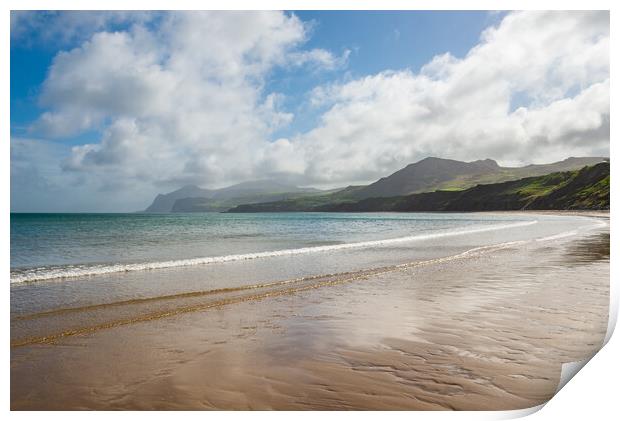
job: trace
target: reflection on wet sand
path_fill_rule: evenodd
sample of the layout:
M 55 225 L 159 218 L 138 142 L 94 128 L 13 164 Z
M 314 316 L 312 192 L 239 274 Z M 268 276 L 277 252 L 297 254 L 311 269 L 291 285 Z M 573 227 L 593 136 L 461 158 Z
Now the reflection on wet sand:
M 500 250 L 516 243 L 512 242 L 489 246 L 477 247 L 456 255 L 420 261 L 356 271 L 304 277 L 273 282 L 158 296 L 71 307 L 62 307 L 40 312 L 16 315 L 11 318 L 11 347 L 18 347 L 36 344 L 53 343 L 64 338 L 132 324 L 151 321 L 192 312 L 208 310 L 249 301 L 260 300 L 287 294 L 301 293 L 308 290 L 368 279 L 369 276 L 405 270 L 428 265 L 435 265 L 458 259 L 466 259 L 478 255 Z
M 599 261 L 609 261 L 610 255 L 610 232 L 605 232 L 589 236 L 575 242 L 568 247 L 565 257 L 565 261 L 570 264 L 586 264 Z
M 418 265 L 347 276 L 323 277 L 291 285 L 270 286 L 269 291 L 289 291 L 248 300 L 240 299 L 257 291 L 235 291 L 236 303 L 175 313 L 143 323 L 129 323 L 90 334 L 78 334 L 11 348 L 11 409 L 498 409 L 514 409 L 534 406 L 551 398 L 558 384 L 562 363 L 589 357 L 601 347 L 607 324 L 609 293 L 609 231 L 603 228 L 599 234 L 540 242 L 519 243 L 459 258 Z M 75 323 L 77 312 L 62 313 L 13 321 L 12 340 L 53 331 L 44 320 L 54 316 L 53 329 Z M 91 308 L 80 324 L 89 325 L 113 314 L 120 320 L 145 311 L 169 311 L 180 306 L 174 299 L 160 302 L 141 302 L 136 307 L 118 306 L 104 315 Z M 209 295 L 183 298 L 183 305 L 205 305 L 213 298 Z

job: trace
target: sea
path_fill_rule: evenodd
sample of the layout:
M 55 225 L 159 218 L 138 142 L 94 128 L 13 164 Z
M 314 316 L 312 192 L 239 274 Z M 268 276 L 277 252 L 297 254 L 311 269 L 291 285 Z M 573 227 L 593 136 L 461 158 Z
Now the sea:
M 52 309 L 59 306 L 87 305 L 222 288 L 232 288 L 311 276 L 355 271 L 454 256 L 479 248 L 525 241 L 536 241 L 569 235 L 597 227 L 597 220 L 583 216 L 520 212 L 499 213 L 193 213 L 149 214 L 143 213 L 109 214 L 11 214 L 10 262 L 11 314 Z

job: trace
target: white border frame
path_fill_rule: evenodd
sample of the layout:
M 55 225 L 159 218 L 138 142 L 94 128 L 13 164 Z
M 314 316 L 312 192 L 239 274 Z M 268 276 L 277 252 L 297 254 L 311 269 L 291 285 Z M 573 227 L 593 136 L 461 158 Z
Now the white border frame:
M 0 236 L 3 240 L 0 263 L 2 272 L 8 276 L 10 269 L 10 255 L 9 250 L 10 228 L 9 220 L 10 134 L 9 102 L 10 78 L 9 56 L 10 46 L 10 10 L 196 10 L 204 9 L 219 10 L 340 10 L 344 9 L 377 10 L 520 10 L 528 9 L 549 10 L 610 10 L 611 45 L 615 45 L 614 38 L 618 20 L 613 6 L 619 2 L 596 0 L 583 1 L 569 0 L 562 1 L 550 0 L 506 0 L 502 1 L 480 0 L 442 0 L 438 1 L 420 0 L 314 0 L 264 0 L 260 2 L 248 0 L 222 0 L 203 2 L 196 0 L 110 0 L 106 1 L 50 0 L 4 0 L 1 4 L 0 26 L 2 35 L 0 43 L 1 56 L 0 77 L 4 100 L 0 104 L 0 128 L 2 135 L 0 172 L 2 178 L 0 200 L 3 217 L 0 226 Z M 609 415 L 618 413 L 616 377 L 619 373 L 619 366 L 616 356 L 620 354 L 620 341 L 615 334 L 607 344 L 575 379 L 571 381 L 540 411 L 533 415 L 531 419 L 582 419 L 586 417 L 610 419 Z M 383 412 L 379 415 L 397 419 L 409 419 L 413 416 L 422 419 L 499 419 L 519 417 L 535 412 L 539 407 L 531 410 L 487 412 Z M 3 349 L 4 372 L 2 384 L 2 395 L 3 409 L 8 412 L 10 407 L 10 352 L 9 311 L 10 305 L 9 282 L 2 290 L 5 322 L 2 337 L 6 345 Z M 221 412 L 207 415 L 225 419 L 250 416 L 254 419 L 287 419 L 293 414 L 283 411 L 279 412 Z M 618 260 L 611 259 L 611 300 L 610 326 L 612 330 L 617 319 L 618 295 L 617 279 L 619 275 Z M 78 412 L 51 412 L 43 414 L 32 412 L 10 412 L 10 416 L 15 419 L 28 419 L 41 416 L 53 419 L 76 419 L 85 415 Z M 370 419 L 380 414 L 372 412 L 330 412 L 320 416 Z M 127 419 L 143 416 L 157 420 L 168 418 L 168 413 L 122 412 L 113 416 Z M 620 207 L 617 184 L 612 183 L 612 214 Z M 614 181 L 618 179 L 618 168 L 615 161 L 613 142 L 610 142 L 611 169 Z M 611 139 L 615 138 L 614 109 L 615 95 L 611 94 Z M 618 256 L 616 244 L 617 231 L 612 223 L 612 255 Z M 184 412 L 182 416 L 201 420 L 206 414 L 202 412 Z M 617 55 L 612 48 L 610 52 L 610 75 L 616 67 Z M 313 412 L 296 412 L 293 417 L 307 419 L 318 415 Z M 106 419 L 110 414 L 106 412 L 95 412 L 87 416 L 97 419 Z

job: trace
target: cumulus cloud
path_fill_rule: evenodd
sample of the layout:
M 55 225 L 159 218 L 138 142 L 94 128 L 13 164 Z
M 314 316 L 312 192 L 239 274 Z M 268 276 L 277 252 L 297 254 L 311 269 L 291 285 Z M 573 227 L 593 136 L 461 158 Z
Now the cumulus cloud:
M 57 54 L 42 88 L 40 104 L 48 109 L 31 127 L 34 133 L 60 138 L 78 135 L 87 130 L 101 130 L 103 134 L 100 143 L 75 146 L 71 157 L 63 164 L 66 170 L 110 173 L 112 177 L 125 177 L 162 182 L 173 180 L 212 183 L 251 178 L 257 152 L 267 146 L 270 133 L 292 121 L 292 113 L 281 110 L 282 94 L 264 92 L 264 78 L 275 66 L 298 65 L 314 62 L 331 65 L 339 59 L 318 50 L 300 51 L 298 47 L 306 38 L 306 26 L 295 16 L 277 12 L 168 13 L 154 30 L 138 24 L 126 31 L 97 33 L 79 47 Z
M 135 19 L 126 30 L 96 32 L 76 48 L 56 55 L 42 88 L 40 103 L 46 110 L 31 128 L 36 133 L 63 138 L 94 129 L 103 133 L 99 142 L 75 147 L 63 164 L 65 171 L 95 174 L 112 184 L 120 180 L 170 186 L 188 182 L 211 186 L 270 176 L 288 177 L 304 185 L 330 186 L 371 181 L 429 155 L 461 159 L 495 158 L 506 164 L 552 161 L 572 155 L 608 154 L 609 142 L 609 14 L 605 12 L 513 12 L 481 35 L 480 42 L 463 58 L 446 53 L 437 56 L 419 70 L 392 70 L 314 88 L 308 102 L 322 112 L 314 129 L 283 139 L 276 132 L 294 119 L 281 93 L 266 91 L 266 80 L 276 67 L 304 66 L 308 69 L 338 70 L 347 65 L 348 51 L 339 56 L 325 50 L 302 48 L 309 35 L 308 26 L 292 14 L 276 12 L 242 12 L 166 13 L 152 26 Z
M 571 155 L 607 155 L 609 151 L 609 16 L 607 12 L 521 12 L 508 14 L 500 24 L 485 31 L 480 42 L 464 58 L 456 58 L 448 53 L 437 56 L 416 73 L 409 70 L 386 71 L 347 82 L 318 87 L 312 92 L 311 103 L 326 108 L 317 127 L 293 139 L 292 147 L 304 157 L 303 175 L 314 183 L 362 182 L 378 178 L 426 156 L 435 156 L 465 159 L 495 158 L 506 164 L 518 164 L 559 160 Z M 526 99 L 526 105 L 512 110 L 513 99 L 518 96 Z

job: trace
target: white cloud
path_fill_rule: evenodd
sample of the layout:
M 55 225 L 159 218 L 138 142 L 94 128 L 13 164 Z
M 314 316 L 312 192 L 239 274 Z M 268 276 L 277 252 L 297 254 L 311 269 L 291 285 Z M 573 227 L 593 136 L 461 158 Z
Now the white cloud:
M 499 25 L 484 32 L 480 43 L 461 60 L 447 53 L 437 56 L 417 73 L 410 71 L 386 71 L 344 83 L 317 87 L 310 100 L 314 105 L 328 107 L 316 128 L 292 140 L 292 146 L 304 159 L 304 167 L 299 170 L 307 180 L 325 185 L 374 180 L 428 155 L 461 159 L 496 158 L 507 165 L 558 160 L 574 155 L 609 154 L 609 15 L 605 12 L 520 12 L 507 15 Z M 515 111 L 510 108 L 516 94 L 528 99 L 526 106 Z
M 55 137 L 73 136 L 92 129 L 102 130 L 101 143 L 74 147 L 72 157 L 63 164 L 66 170 L 96 172 L 111 178 L 131 178 L 158 183 L 167 183 L 172 181 L 214 184 L 246 179 L 253 176 L 256 155 L 270 144 L 267 140 L 273 131 L 289 123 L 293 117 L 291 113 L 280 110 L 282 99 L 281 94 L 264 92 L 264 77 L 277 65 L 304 65 L 300 61 L 304 54 L 298 47 L 306 38 L 306 27 L 296 16 L 275 12 L 168 13 L 154 31 L 139 24 L 124 32 L 101 32 L 71 51 L 59 53 L 55 58 L 42 88 L 40 104 L 48 109 L 32 127 L 33 131 Z M 302 61 L 328 64 L 336 60 L 328 53 L 312 49 Z
M 293 65 L 300 66 L 307 64 L 313 64 L 322 69 L 333 70 L 342 68 L 346 65 L 351 52 L 350 50 L 346 49 L 340 57 L 335 56 L 329 51 L 322 49 L 313 49 L 308 51 L 303 51 L 291 53 L 288 58 Z
M 32 129 L 49 136 L 68 137 L 91 129 L 102 130 L 101 142 L 75 147 L 63 167 L 69 171 L 80 171 L 114 185 L 125 183 L 177 186 L 188 181 L 211 187 L 257 177 L 287 176 L 303 184 L 328 186 L 371 181 L 429 155 L 462 159 L 495 158 L 506 164 L 551 161 L 573 155 L 606 154 L 609 147 L 609 15 L 605 12 L 521 12 L 508 14 L 501 23 L 483 33 L 480 43 L 463 58 L 440 54 L 416 73 L 410 70 L 386 71 L 341 83 L 333 83 L 314 88 L 309 102 L 325 108 L 316 128 L 284 140 L 271 141 L 275 131 L 292 122 L 293 114 L 283 108 L 283 94 L 265 91 L 265 81 L 275 67 L 304 66 L 335 70 L 347 63 L 348 51 L 340 57 L 321 49 L 303 50 L 309 28 L 295 16 L 277 12 L 166 13 L 155 26 L 136 22 L 126 31 L 96 33 L 77 48 L 57 55 L 42 89 L 40 104 L 47 109 Z M 512 109 L 516 96 L 526 101 L 517 110 Z

